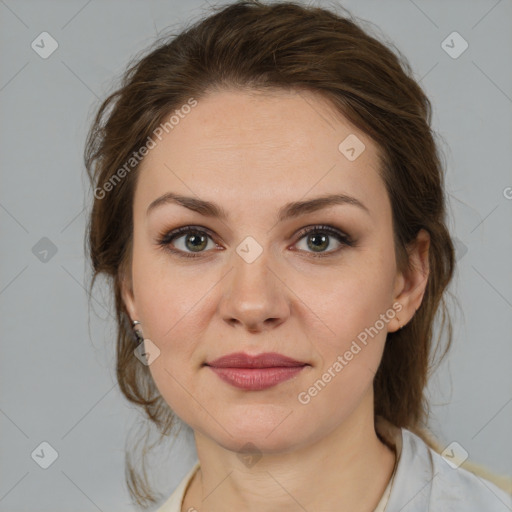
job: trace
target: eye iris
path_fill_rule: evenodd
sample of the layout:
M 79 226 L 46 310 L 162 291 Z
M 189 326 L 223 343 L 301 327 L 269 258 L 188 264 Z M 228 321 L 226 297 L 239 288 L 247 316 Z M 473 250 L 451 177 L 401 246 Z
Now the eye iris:
M 308 247 L 316 251 L 316 249 L 326 249 L 329 245 L 328 239 L 328 235 L 322 234 L 313 234 L 308 236 Z M 309 242 L 314 239 L 317 239 L 315 240 L 321 239 L 320 243 L 324 245 L 322 246 L 318 245 L 314 243 L 312 244 Z
M 207 243 L 207 239 L 206 236 L 197 234 L 198 233 L 191 233 L 193 234 L 186 235 L 186 244 L 187 248 L 196 252 L 199 252 L 195 249 L 200 249 L 198 250 L 204 249 Z M 192 239 L 192 245 L 189 245 L 189 241 L 191 241 Z

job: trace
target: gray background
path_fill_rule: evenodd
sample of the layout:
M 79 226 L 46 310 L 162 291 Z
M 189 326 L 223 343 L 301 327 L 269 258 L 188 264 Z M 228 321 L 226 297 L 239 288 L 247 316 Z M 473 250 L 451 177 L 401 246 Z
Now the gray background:
M 124 483 L 124 442 L 129 429 L 141 416 L 121 397 L 115 382 L 112 305 L 102 281 L 95 289 L 90 322 L 85 289 L 89 266 L 84 258 L 83 243 L 87 209 L 91 199 L 82 160 L 85 135 L 95 108 L 113 86 L 129 59 L 152 43 L 157 33 L 199 18 L 209 6 L 205 2 L 149 1 L 28 1 L 0 0 L 0 32 L 2 55 L 0 68 L 1 150 L 0 224 L 1 228 L 0 308 L 2 317 L 2 362 L 0 394 L 0 511 L 113 511 L 132 510 Z M 512 1 L 353 1 L 342 3 L 356 15 L 371 21 L 406 55 L 434 105 L 434 127 L 440 133 L 447 164 L 447 187 L 450 199 L 450 227 L 457 240 L 458 271 L 450 290 L 462 306 L 454 311 L 454 346 L 449 356 L 429 384 L 433 415 L 430 427 L 446 445 L 455 440 L 467 450 L 471 458 L 499 472 L 512 474 L 512 342 L 512 229 L 512 192 L 512 132 Z M 158 466 L 163 470 L 156 482 L 169 494 L 192 465 L 195 455 L 190 436 L 184 437 Z M 42 59 L 30 46 L 42 31 L 48 31 L 60 46 L 48 59 Z M 470 44 L 467 50 L 455 60 L 446 53 L 440 43 L 455 30 Z M 45 471 L 30 456 L 44 440 L 58 452 L 58 459 Z M 57 252 L 41 253 L 54 245 Z

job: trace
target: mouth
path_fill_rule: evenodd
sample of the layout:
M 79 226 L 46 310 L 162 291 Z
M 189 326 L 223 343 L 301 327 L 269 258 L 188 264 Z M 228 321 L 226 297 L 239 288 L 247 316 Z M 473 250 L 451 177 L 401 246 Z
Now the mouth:
M 290 379 L 300 373 L 305 367 L 310 366 L 308 363 L 301 362 L 278 353 L 265 353 L 254 356 L 240 352 L 230 354 L 206 363 L 205 366 L 209 367 L 215 374 L 225 382 L 240 389 L 257 391 L 269 388 Z

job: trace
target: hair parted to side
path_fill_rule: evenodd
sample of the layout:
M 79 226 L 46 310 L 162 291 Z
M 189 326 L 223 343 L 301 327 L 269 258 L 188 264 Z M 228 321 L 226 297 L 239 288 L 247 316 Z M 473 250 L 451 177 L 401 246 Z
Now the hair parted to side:
M 130 64 L 118 89 L 105 99 L 99 108 L 88 136 L 84 155 L 86 168 L 94 190 L 103 187 L 146 141 L 169 114 L 193 98 L 197 100 L 211 91 L 227 89 L 270 91 L 277 89 L 312 91 L 328 100 L 333 108 L 374 140 L 381 151 L 381 174 L 391 201 L 395 251 L 399 270 L 408 266 L 407 247 L 422 227 L 430 233 L 429 277 L 422 303 L 411 321 L 400 330 L 389 334 L 381 364 L 374 380 L 374 412 L 399 427 L 406 427 L 417 433 L 432 447 L 439 451 L 440 446 L 424 427 L 430 413 L 424 391 L 429 377 L 451 347 L 452 326 L 445 300 L 446 289 L 454 273 L 454 247 L 447 227 L 442 165 L 431 127 L 431 103 L 413 76 L 408 63 L 397 49 L 393 50 L 362 29 L 351 14 L 340 15 L 326 9 L 289 2 L 269 4 L 247 0 L 221 6 L 177 35 L 163 38 L 143 57 Z M 148 368 L 133 355 L 134 339 L 129 318 L 121 297 L 120 283 L 131 264 L 133 221 L 133 200 L 138 168 L 137 164 L 103 197 L 95 195 L 88 223 L 87 242 L 93 269 L 90 291 L 100 273 L 108 278 L 115 300 L 117 328 L 117 380 L 126 399 L 141 407 L 160 434 L 160 441 L 167 441 L 178 420 L 156 388 Z M 160 498 L 153 493 L 144 464 L 147 447 L 142 450 L 142 471 L 131 463 L 132 453 L 127 453 L 126 479 L 132 499 L 145 509 Z M 434 321 L 438 312 L 441 316 L 440 333 L 434 345 Z M 447 342 L 436 365 L 434 360 L 444 332 Z

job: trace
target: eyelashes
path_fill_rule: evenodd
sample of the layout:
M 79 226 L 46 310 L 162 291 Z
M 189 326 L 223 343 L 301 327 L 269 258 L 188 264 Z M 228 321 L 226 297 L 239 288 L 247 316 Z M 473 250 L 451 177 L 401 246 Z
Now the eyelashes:
M 329 237 L 333 238 L 341 245 L 335 250 L 317 252 L 304 250 L 305 253 L 313 257 L 326 257 L 336 255 L 346 246 L 351 247 L 355 245 L 353 240 L 347 235 L 335 227 L 326 225 L 313 225 L 315 226 L 310 226 L 303 229 L 297 234 L 297 240 L 294 245 L 311 235 L 320 235 L 322 241 L 328 240 L 327 246 L 329 247 L 333 244 L 329 241 Z
M 185 235 L 193 235 L 195 242 L 203 243 L 209 239 L 215 244 L 214 250 L 220 250 L 214 241 L 215 236 L 206 228 L 198 226 L 184 226 L 168 232 L 164 232 L 160 234 L 157 241 L 157 245 L 163 249 L 179 257 L 188 258 L 194 258 L 203 257 L 208 250 L 190 251 L 174 248 L 171 244 L 180 238 L 188 239 Z M 345 247 L 353 247 L 355 244 L 351 237 L 333 226 L 323 225 L 313 225 L 302 229 L 296 236 L 296 240 L 295 245 L 303 239 L 313 234 L 317 236 L 316 240 L 322 244 L 327 241 L 327 248 L 332 245 L 329 238 L 333 238 L 340 244 L 339 248 L 335 250 L 318 252 L 300 249 L 299 251 L 307 254 L 313 257 L 328 257 L 338 254 Z M 312 247 L 318 247 L 314 243 Z
M 171 231 L 167 233 L 161 234 L 157 244 L 168 251 L 181 257 L 190 258 L 194 258 L 201 257 L 205 251 L 186 253 L 188 252 L 170 247 L 171 243 L 177 239 L 182 237 L 187 234 L 192 234 L 201 238 L 201 235 L 205 235 L 212 240 L 213 236 L 208 229 L 192 226 L 184 226 Z

